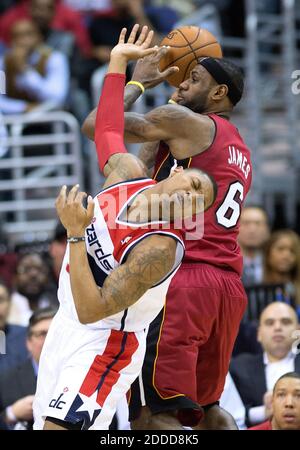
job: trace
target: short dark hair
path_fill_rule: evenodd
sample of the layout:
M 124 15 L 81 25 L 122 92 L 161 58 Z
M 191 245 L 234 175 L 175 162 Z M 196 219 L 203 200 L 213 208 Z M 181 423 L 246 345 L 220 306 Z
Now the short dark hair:
M 276 382 L 274 386 L 273 391 L 274 392 L 277 385 L 279 381 L 285 378 L 290 378 L 299 379 L 300 381 L 300 374 L 296 372 L 289 372 L 287 373 L 286 373 L 279 378 Z
M 50 319 L 52 319 L 55 315 L 57 311 L 55 308 L 51 307 L 44 307 L 46 308 L 41 308 L 36 310 L 31 316 L 29 320 L 28 330 L 28 334 L 30 337 L 32 330 L 32 328 L 38 323 L 43 320 Z

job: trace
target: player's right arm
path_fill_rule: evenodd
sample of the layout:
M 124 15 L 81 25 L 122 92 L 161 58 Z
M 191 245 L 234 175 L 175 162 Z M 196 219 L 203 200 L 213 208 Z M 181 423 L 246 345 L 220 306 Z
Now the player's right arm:
M 130 253 L 125 263 L 113 271 L 106 279 L 102 288 L 98 287 L 89 266 L 85 242 L 70 243 L 69 273 L 72 293 L 79 321 L 84 324 L 95 322 L 117 313 L 127 308 L 140 299 L 145 292 L 164 278 L 171 270 L 174 264 L 176 252 L 176 241 L 171 237 L 160 235 L 152 235 L 142 240 Z M 65 185 L 61 190 L 56 202 L 57 211 L 61 221 L 67 231 L 67 237 L 84 236 L 86 227 L 91 223 L 94 213 L 93 199 L 89 198 L 87 208 L 83 208 L 82 201 L 86 194 L 78 191 L 78 184 L 67 194 Z
M 208 147 L 212 143 L 215 132 L 215 127 L 214 123 L 208 116 L 195 113 L 188 108 L 180 105 L 173 104 L 169 104 L 154 109 L 147 114 L 129 113 L 125 113 L 125 140 L 133 143 L 144 142 L 151 142 L 163 140 L 170 146 L 173 156 L 177 159 L 182 159 L 199 153 Z

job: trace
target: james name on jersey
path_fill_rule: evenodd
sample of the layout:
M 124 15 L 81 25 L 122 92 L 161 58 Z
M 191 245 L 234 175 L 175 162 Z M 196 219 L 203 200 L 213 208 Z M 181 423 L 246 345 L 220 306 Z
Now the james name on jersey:
M 251 168 L 250 164 L 249 164 L 246 156 L 238 149 L 234 146 L 229 146 L 228 148 L 229 154 L 228 163 L 236 165 L 240 168 L 244 175 L 247 180 Z

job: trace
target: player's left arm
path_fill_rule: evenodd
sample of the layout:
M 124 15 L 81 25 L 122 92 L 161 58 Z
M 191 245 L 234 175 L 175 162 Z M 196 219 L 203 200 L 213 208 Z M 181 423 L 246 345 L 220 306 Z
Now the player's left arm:
M 106 279 L 102 289 L 97 286 L 88 262 L 86 247 L 84 240 L 70 245 L 70 261 L 69 259 L 71 288 L 79 321 L 84 324 L 92 323 L 119 312 L 134 304 L 145 292 L 165 277 L 171 270 L 174 264 L 176 252 L 176 241 L 170 237 L 159 235 L 153 235 L 146 238 L 131 251 L 125 263 L 113 271 Z M 67 231 L 68 237 L 75 236 L 84 236 L 85 230 L 92 220 L 94 212 L 93 200 L 89 197 L 87 209 L 83 207 L 82 202 L 86 195 L 84 192 L 78 192 L 78 184 L 71 189 L 68 196 L 64 185 L 57 199 L 56 206 L 58 214 Z

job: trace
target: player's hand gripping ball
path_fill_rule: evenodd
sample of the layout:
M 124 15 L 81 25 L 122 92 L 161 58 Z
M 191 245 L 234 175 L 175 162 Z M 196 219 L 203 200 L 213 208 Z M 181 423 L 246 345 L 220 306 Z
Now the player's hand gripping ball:
M 184 80 L 188 78 L 191 71 L 197 63 L 198 58 L 207 56 L 221 58 L 222 56 L 222 49 L 215 36 L 205 29 L 194 26 L 185 26 L 171 31 L 162 41 L 160 45 L 170 46 L 169 50 L 161 60 L 159 65 L 160 71 L 163 71 L 169 67 L 174 66 L 178 66 L 180 70 L 167 78 L 167 81 L 173 86 L 178 87 Z

